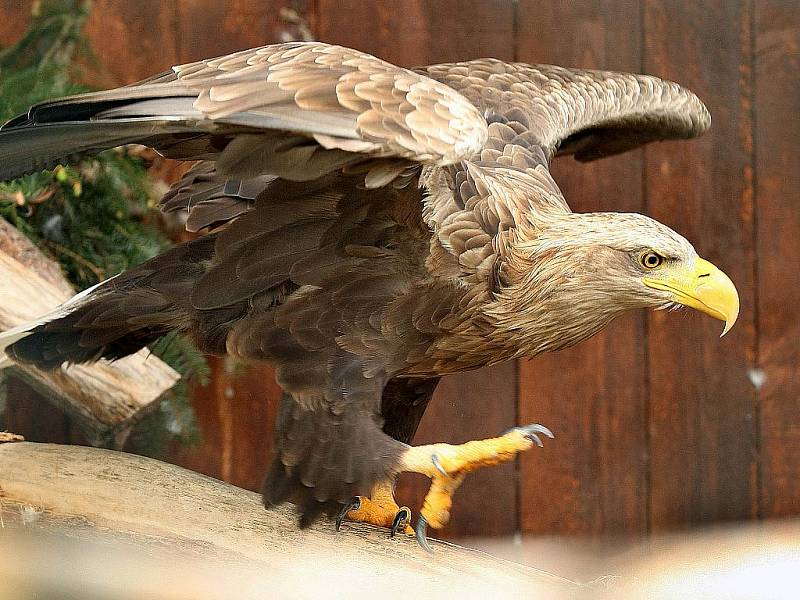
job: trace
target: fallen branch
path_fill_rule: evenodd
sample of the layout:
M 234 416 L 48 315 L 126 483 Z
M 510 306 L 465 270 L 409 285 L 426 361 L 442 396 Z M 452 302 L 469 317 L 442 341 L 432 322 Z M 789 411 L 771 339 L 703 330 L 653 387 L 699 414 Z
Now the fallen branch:
M 352 598 L 368 594 L 374 597 L 534 597 L 561 598 L 576 591 L 576 584 L 536 570 L 453 545 L 433 541 L 434 555 L 424 552 L 411 537 L 399 536 L 390 540 L 385 531 L 368 526 L 346 523 L 338 534 L 330 521 L 325 520 L 301 532 L 291 509 L 265 510 L 257 495 L 183 469 L 143 457 L 92 448 L 24 443 L 0 444 L 0 515 L 6 527 L 0 534 L 0 597 L 25 590 L 80 590 L 82 597 L 145 598 L 208 598 L 231 597 Z
M 99 444 L 122 440 L 131 426 L 144 411 L 180 378 L 177 372 L 144 350 L 111 364 L 102 362 L 91 365 L 75 365 L 50 372 L 23 365 L 14 366 L 15 371 L 71 416 L 84 430 L 92 443 Z M 45 314 L 72 296 L 69 286 L 57 270 L 23 237 L 0 218 L 0 332 Z

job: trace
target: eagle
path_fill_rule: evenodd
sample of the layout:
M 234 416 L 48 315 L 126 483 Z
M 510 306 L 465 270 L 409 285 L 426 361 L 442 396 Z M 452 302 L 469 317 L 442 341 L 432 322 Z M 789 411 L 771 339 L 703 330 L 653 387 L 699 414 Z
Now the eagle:
M 266 507 L 293 501 L 305 527 L 324 514 L 364 522 L 413 535 L 427 549 L 427 528 L 441 529 L 449 519 L 453 494 L 470 471 L 512 459 L 553 434 L 543 425 L 517 426 L 496 437 L 460 444 L 410 445 L 439 379 L 444 375 L 565 348 L 587 339 L 627 310 L 691 307 L 725 322 L 723 336 L 738 318 L 739 302 L 735 286 L 721 270 L 699 256 L 689 241 L 663 224 L 637 213 L 573 213 L 548 170 L 552 159 L 565 154 L 583 162 L 617 154 L 652 141 L 697 137 L 710 126 L 710 113 L 695 95 L 677 84 L 651 76 L 482 59 L 405 69 L 353 49 L 316 42 L 271 45 L 186 64 L 127 87 L 47 101 L 6 123 L 0 130 L 0 179 L 10 179 L 125 144 L 148 145 L 166 157 L 197 162 L 161 199 L 161 209 L 184 215 L 188 231 L 203 233 L 82 293 L 49 315 L 0 335 L 6 359 L 52 370 L 70 363 L 120 359 L 174 330 L 189 334 L 203 351 L 271 364 L 284 394 L 275 426 L 273 460 L 262 489 Z M 394 500 L 394 480 L 402 472 L 422 473 L 432 481 L 414 528 L 410 510 Z

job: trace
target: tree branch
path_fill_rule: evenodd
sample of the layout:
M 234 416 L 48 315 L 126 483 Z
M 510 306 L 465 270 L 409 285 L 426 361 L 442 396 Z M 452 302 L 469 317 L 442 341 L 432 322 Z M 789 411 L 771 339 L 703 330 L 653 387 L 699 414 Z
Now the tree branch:
M 5 585 L 15 592 L 48 579 L 68 589 L 80 589 L 82 597 L 237 598 L 245 597 L 350 598 L 368 594 L 373 597 L 564 597 L 578 589 L 576 584 L 549 574 L 446 543 L 433 541 L 434 554 L 424 552 L 411 537 L 389 538 L 384 530 L 347 522 L 338 533 L 328 519 L 307 530 L 298 530 L 296 517 L 290 509 L 264 510 L 258 495 L 153 459 L 91 448 L 25 443 L 0 444 L 0 514 L 5 524 L 6 538 L 0 532 L 0 599 Z M 41 537 L 43 532 L 57 531 L 56 540 Z M 13 533 L 14 552 L 3 545 L 11 543 Z M 118 585 L 110 594 L 105 586 Z

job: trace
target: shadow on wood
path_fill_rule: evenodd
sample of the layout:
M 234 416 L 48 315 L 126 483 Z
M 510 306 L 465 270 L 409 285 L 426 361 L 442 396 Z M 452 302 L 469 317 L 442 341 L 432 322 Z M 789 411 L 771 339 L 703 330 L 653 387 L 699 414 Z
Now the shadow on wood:
M 390 540 L 384 530 L 347 522 L 337 534 L 331 521 L 323 520 L 308 530 L 299 530 L 290 508 L 265 511 L 258 495 L 168 464 L 133 455 L 83 447 L 25 443 L 0 444 L 0 600 L 80 590 L 83 597 L 142 598 L 280 597 L 307 598 L 353 597 L 368 590 L 379 597 L 569 597 L 581 588 L 565 579 L 447 543 L 433 541 L 434 554 L 425 553 L 412 538 L 401 536 Z

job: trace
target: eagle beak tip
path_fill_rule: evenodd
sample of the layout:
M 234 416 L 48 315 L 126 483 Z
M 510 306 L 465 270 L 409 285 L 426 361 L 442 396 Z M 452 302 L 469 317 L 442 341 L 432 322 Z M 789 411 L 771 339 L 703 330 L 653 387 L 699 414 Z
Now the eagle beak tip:
M 736 321 L 725 321 L 725 326 L 722 332 L 719 337 L 721 338 L 725 336 L 732 328 L 735 322 Z

